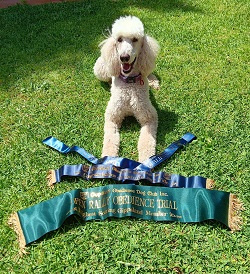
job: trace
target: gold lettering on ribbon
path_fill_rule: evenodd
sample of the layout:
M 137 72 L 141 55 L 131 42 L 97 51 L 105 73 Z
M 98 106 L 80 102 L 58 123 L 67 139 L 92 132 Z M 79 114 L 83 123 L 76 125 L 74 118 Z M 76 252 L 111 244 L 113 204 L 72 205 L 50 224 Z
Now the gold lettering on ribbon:
M 100 209 L 104 207 L 107 207 L 108 206 L 110 197 L 105 197 L 105 198 L 90 200 L 88 202 L 89 209 Z
M 109 196 L 111 190 L 110 189 L 97 192 L 80 192 L 80 198 L 74 198 L 74 202 L 76 206 L 74 209 L 84 218 L 94 215 L 91 214 L 96 214 L 100 216 L 100 217 L 111 214 L 125 214 L 134 213 L 143 216 L 144 214 L 149 216 L 158 217 L 164 217 L 168 215 L 175 218 L 183 218 L 173 213 L 162 212 L 161 210 L 164 209 L 178 210 L 177 205 L 175 200 L 167 200 L 168 193 L 164 191 L 157 192 L 153 191 L 143 191 L 138 189 L 134 190 L 122 188 L 123 189 L 118 189 L 114 188 L 112 192 L 117 194 L 114 196 Z M 98 210 L 97 213 L 88 213 L 84 211 L 87 207 L 91 210 Z M 119 208 L 114 209 L 109 207 L 110 202 L 112 202 L 114 206 L 119 206 Z M 143 208 L 146 208 L 145 213 L 143 213 Z M 134 195 L 129 194 L 134 192 Z M 156 212 L 151 209 L 156 209 Z M 157 198 L 160 196 L 162 199 Z
M 87 192 L 80 192 L 80 198 L 83 200 L 87 200 L 88 196 L 89 198 L 89 193 Z
M 136 193 L 141 195 L 144 196 L 146 195 L 146 192 L 144 191 L 138 190 L 137 188 Z
M 139 215 L 143 215 L 143 211 L 141 210 L 136 209 L 133 207 L 131 208 L 121 208 L 117 209 L 117 212 L 121 214 L 126 214 L 131 212 Z
M 177 206 L 176 205 L 176 201 L 168 200 L 158 199 L 156 200 L 157 202 L 157 207 L 160 208 L 166 208 L 171 209 L 178 210 Z
M 84 212 L 81 207 L 74 207 L 73 210 L 79 214 L 82 218 L 90 217 L 94 217 L 96 216 L 96 212 L 92 212 L 88 213 L 89 212 Z
M 160 217 L 164 217 L 169 213 L 159 211 L 157 212 L 153 212 L 146 210 L 146 215 Z
M 135 190 L 131 189 L 123 189 L 125 188 L 121 189 L 117 189 L 115 187 L 112 191 L 116 193 L 116 192 L 120 193 L 124 193 L 128 192 L 131 193 L 135 193 Z
M 157 196 L 158 195 L 157 192 L 153 192 L 149 191 L 147 193 L 148 196 Z
M 74 198 L 74 204 L 78 205 L 82 208 L 86 209 L 86 200 L 85 200 L 78 198 Z
M 112 170 L 118 173 L 120 172 L 120 169 L 115 166 L 112 166 Z
M 170 217 L 172 217 L 180 219 L 183 217 L 179 215 L 177 215 L 173 214 L 175 213 L 170 212 Z
M 98 211 L 98 215 L 101 216 L 103 216 L 109 213 L 115 214 L 116 213 L 116 209 L 109 208 L 103 211 L 102 210 Z
M 127 205 L 129 204 L 137 206 L 147 207 L 154 208 L 154 199 L 152 199 L 146 198 L 148 199 L 138 197 L 136 196 L 123 195 L 121 196 L 117 196 L 113 197 L 113 203 L 116 205 Z
M 169 195 L 165 192 L 160 191 L 160 194 L 158 195 L 163 196 L 167 196 Z
M 90 197 L 93 198 L 98 197 L 99 198 L 104 195 L 106 195 L 110 192 L 109 188 L 108 190 L 99 192 L 90 192 Z

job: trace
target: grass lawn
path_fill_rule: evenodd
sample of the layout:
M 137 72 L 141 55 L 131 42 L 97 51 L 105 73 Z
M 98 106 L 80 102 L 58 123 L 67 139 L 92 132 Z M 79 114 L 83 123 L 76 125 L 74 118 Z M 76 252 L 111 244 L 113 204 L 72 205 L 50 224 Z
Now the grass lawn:
M 16 6 L 0 10 L 0 118 L 1 124 L 0 131 L 1 166 L 0 173 L 0 214 L 1 220 L 0 273 L 250 273 L 250 188 L 249 179 L 250 159 L 249 155 L 250 147 L 250 33 L 250 2 L 245 0 L 217 1 L 180 0 L 138 1 L 84 0 L 77 3 L 50 4 L 39 6 Z M 129 14 L 138 16 L 144 22 L 146 32 L 158 40 L 161 48 L 155 72 L 161 82 L 161 90 L 151 90 L 152 101 L 158 111 L 159 121 L 157 151 L 161 152 L 169 144 L 189 131 L 197 136 L 197 140 L 156 169 L 187 176 L 196 175 L 212 178 L 216 181 L 216 188 L 237 194 L 244 203 L 245 209 L 243 213 L 244 226 L 240 232 L 232 233 L 220 223 L 211 221 L 195 224 L 159 223 L 133 219 L 112 219 L 101 222 L 84 222 L 77 218 L 71 218 L 58 230 L 47 235 L 27 248 L 28 255 L 18 256 L 19 249 L 16 234 L 8 227 L 7 222 L 10 214 L 70 190 L 114 183 L 109 181 L 66 180 L 52 190 L 47 188 L 46 171 L 68 164 L 84 163 L 83 159 L 75 154 L 62 155 L 43 145 L 40 140 L 52 135 L 70 145 L 79 145 L 98 157 L 101 155 L 105 109 L 110 96 L 107 86 L 99 82 L 93 75 L 93 66 L 99 54 L 98 44 L 102 41 L 106 30 L 117 17 Z M 121 156 L 137 160 L 138 155 L 136 149 L 140 126 L 132 119 L 126 119 L 121 130 Z

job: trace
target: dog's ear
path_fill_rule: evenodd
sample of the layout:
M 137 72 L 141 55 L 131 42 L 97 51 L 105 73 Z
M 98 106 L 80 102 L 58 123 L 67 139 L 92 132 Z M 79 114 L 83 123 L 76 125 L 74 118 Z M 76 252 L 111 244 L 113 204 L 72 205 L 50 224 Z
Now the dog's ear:
M 158 42 L 153 38 L 147 35 L 145 35 L 143 39 L 143 42 L 141 51 L 138 58 L 137 66 L 139 67 L 141 74 L 147 77 L 154 69 L 155 67 L 155 61 L 160 49 Z
M 119 75 L 120 73 L 120 65 L 119 58 L 116 47 L 116 41 L 113 37 L 109 37 L 109 38 L 105 40 L 100 44 L 101 50 L 101 56 L 104 62 L 105 69 L 107 69 L 107 73 L 110 77 Z

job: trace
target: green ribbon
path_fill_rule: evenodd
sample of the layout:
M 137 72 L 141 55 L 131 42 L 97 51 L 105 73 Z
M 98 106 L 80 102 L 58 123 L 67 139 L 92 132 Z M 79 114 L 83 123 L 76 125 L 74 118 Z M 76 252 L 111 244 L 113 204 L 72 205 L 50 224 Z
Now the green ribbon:
M 58 229 L 69 216 L 76 214 L 85 221 L 92 220 L 103 220 L 109 217 L 114 217 L 121 218 L 130 216 L 146 220 L 163 221 L 175 221 L 188 223 L 192 222 L 201 222 L 207 220 L 215 220 L 221 222 L 232 230 L 239 230 L 241 222 L 239 215 L 239 210 L 241 210 L 241 205 L 235 195 L 222 191 L 193 188 L 172 188 L 124 184 L 112 185 L 83 189 L 78 189 L 70 191 L 38 204 L 19 211 L 11 215 L 9 223 L 19 235 L 20 248 L 23 250 L 26 245 L 35 241 L 49 232 Z

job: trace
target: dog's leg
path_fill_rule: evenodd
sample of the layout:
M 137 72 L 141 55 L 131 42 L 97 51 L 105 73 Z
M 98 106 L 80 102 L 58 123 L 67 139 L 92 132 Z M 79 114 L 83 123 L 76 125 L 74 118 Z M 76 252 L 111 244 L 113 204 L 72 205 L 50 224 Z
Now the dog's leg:
M 105 122 L 104 131 L 104 139 L 103 144 L 102 157 L 107 156 L 118 156 L 119 146 L 120 142 L 119 131 L 119 127 L 115 123 L 108 121 L 109 122 Z
M 107 156 L 118 156 L 120 141 L 119 129 L 121 125 L 122 119 L 119 119 L 119 120 L 115 122 L 113 121 L 108 113 L 106 113 L 105 116 L 104 135 L 103 148 L 102 153 L 102 157 Z
M 139 162 L 142 162 L 152 156 L 155 155 L 156 141 L 157 130 L 158 122 L 158 118 L 157 113 L 153 106 L 151 107 L 149 112 L 143 114 L 143 117 L 139 117 L 138 120 L 139 121 L 141 125 L 141 129 L 138 144 Z

